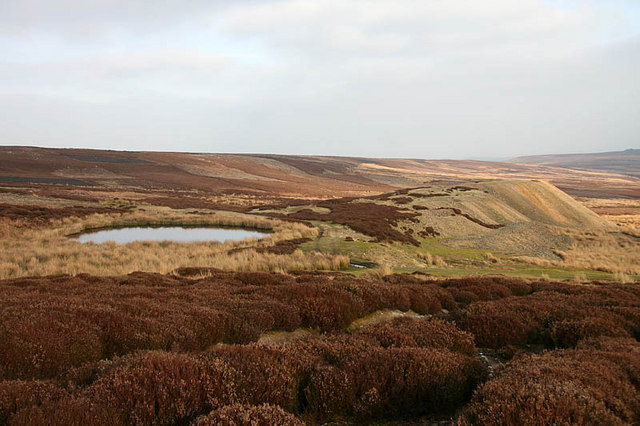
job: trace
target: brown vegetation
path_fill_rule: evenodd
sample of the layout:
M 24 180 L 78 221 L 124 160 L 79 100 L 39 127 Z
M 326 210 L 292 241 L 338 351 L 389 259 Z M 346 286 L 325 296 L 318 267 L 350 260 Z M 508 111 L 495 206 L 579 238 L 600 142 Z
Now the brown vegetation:
M 617 225 L 621 231 L 631 236 L 640 237 L 640 199 L 607 199 L 585 198 L 578 199 L 586 206 L 597 213 L 602 217 Z
M 309 238 L 299 238 L 295 239 L 287 240 L 277 242 L 275 245 L 266 247 L 259 247 L 254 250 L 258 253 L 268 253 L 282 255 L 288 254 L 292 254 L 298 249 L 299 245 L 312 240 Z M 230 250 L 230 253 L 233 253 L 249 249 L 247 248 L 241 248 L 239 249 L 234 249 Z
M 427 416 L 445 420 L 464 405 L 477 385 L 487 379 L 487 371 L 476 355 L 476 345 L 496 348 L 504 354 L 520 353 L 477 392 L 459 422 L 476 424 L 589 422 L 616 423 L 637 421 L 640 349 L 634 338 L 640 336 L 640 292 L 635 285 L 593 283 L 589 286 L 499 277 L 473 277 L 435 281 L 424 276 L 386 275 L 379 281 L 368 281 L 345 274 L 300 273 L 285 275 L 256 272 L 231 273 L 213 269 L 184 268 L 176 275 L 137 273 L 119 277 L 61 276 L 22 278 L 0 282 L 0 418 L 12 424 L 214 424 L 227 421 L 242 424 L 267 424 L 270 420 L 292 425 L 304 420 L 312 424 L 347 419 L 362 421 Z M 344 331 L 354 320 L 385 309 L 415 312 L 428 317 L 406 317 L 368 324 L 347 335 Z M 273 330 L 293 331 L 301 328 L 314 329 L 325 334 L 303 333 L 271 345 L 255 343 L 262 333 Z M 536 356 L 524 353 L 527 343 L 559 349 Z
M 81 218 L 97 214 L 122 213 L 127 209 L 117 209 L 102 207 L 95 207 L 79 206 L 56 208 L 51 208 L 42 206 L 13 204 L 0 203 L 0 220 L 6 220 L 26 226 L 33 227 L 40 227 L 49 225 L 55 220 L 72 217 Z
M 637 178 L 511 165 L 505 168 L 487 163 L 163 153 L 111 153 L 5 148 L 0 173 L 6 177 L 0 207 L 0 278 L 13 278 L 0 282 L 0 424 L 276 424 L 370 423 L 407 419 L 425 422 L 454 420 L 461 424 L 640 423 L 640 290 L 630 282 L 638 272 L 638 203 L 634 200 L 582 201 L 621 228 L 606 229 L 603 221 L 549 184 L 524 182 L 461 183 L 460 178 L 545 178 L 575 192 L 638 195 Z M 348 257 L 302 252 L 297 247 L 320 233 L 307 220 L 330 221 L 382 241 L 418 244 L 417 236 L 449 238 L 446 227 L 454 223 L 463 233 L 493 230 L 525 220 L 561 227 L 569 248 L 556 252 L 562 259 L 526 259 L 530 262 L 614 271 L 617 284 L 588 283 L 582 270 L 573 282 L 553 282 L 501 277 L 433 278 L 423 275 L 394 275 L 385 258 L 358 278 L 345 274 L 301 271 L 347 267 Z M 67 237 L 88 228 L 180 224 L 232 225 L 274 231 L 263 239 L 224 243 L 180 243 L 82 244 Z M 417 254 L 428 266 L 447 266 L 439 255 Z M 333 235 L 332 239 L 366 241 L 362 235 Z M 409 188 L 441 177 L 451 180 L 427 187 Z M 485 254 L 481 260 L 489 265 L 505 260 Z M 279 220 L 244 214 L 258 210 Z M 261 339 L 266 333 L 287 335 L 282 339 Z M 318 201 L 327 196 L 365 197 Z M 450 214 L 447 226 L 434 221 Z
M 278 406 L 269 404 L 255 405 L 250 405 L 234 404 L 217 409 L 205 416 L 198 417 L 195 423 L 196 426 L 214 426 L 224 424 L 224 425 L 247 426 L 270 426 L 275 424 L 283 426 L 302 426 L 304 423 L 298 419 L 292 414 L 288 413 Z
M 501 295 L 495 293 L 482 295 L 477 293 L 465 294 L 466 300 L 476 300 L 460 312 L 457 324 L 474 335 L 479 346 L 497 349 L 509 345 L 539 344 L 549 347 L 572 347 L 584 339 L 602 336 L 629 337 L 640 337 L 640 292 L 635 286 L 613 285 L 598 288 L 590 288 L 576 285 L 558 284 L 551 286 L 547 284 L 534 284 L 531 289 L 533 293 L 524 297 L 511 298 L 506 291 Z M 462 290 L 456 300 L 460 300 L 463 295 Z
M 425 319 L 399 319 L 372 329 L 364 328 L 350 336 L 340 332 L 355 319 L 382 308 L 409 309 L 426 314 L 440 312 L 442 305 L 452 307 L 453 300 L 436 285 L 395 278 L 390 283 L 359 280 L 346 275 L 305 274 L 290 276 L 259 273 L 230 273 L 211 271 L 211 278 L 198 280 L 140 273 L 122 277 L 104 278 L 88 276 L 69 277 L 25 278 L 2 282 L 1 371 L 0 401 L 3 415 L 16 423 L 37 424 L 50 418 L 59 423 L 170 424 L 191 420 L 210 412 L 200 423 L 226 417 L 275 415 L 291 420 L 280 409 L 319 421 L 344 417 L 371 418 L 452 413 L 485 375 L 475 353 L 472 337 L 445 321 Z M 280 346 L 252 344 L 216 345 L 219 341 L 246 343 L 257 340 L 260 334 L 271 329 L 294 330 L 301 326 L 339 333 L 288 342 Z M 333 385 L 339 384 L 344 394 L 336 400 Z M 53 386 L 35 379 L 53 380 Z M 251 406 L 271 403 L 259 409 Z
M 348 275 L 300 275 L 296 277 L 261 273 L 231 273 L 209 270 L 207 278 L 196 280 L 168 275 L 136 273 L 120 277 L 104 278 L 86 275 L 21 278 L 7 281 L 2 284 L 1 340 L 6 343 L 0 350 L 0 378 L 52 378 L 84 363 L 127 353 L 139 349 L 200 350 L 219 342 L 245 342 L 256 340 L 262 332 L 274 329 L 291 330 L 300 327 L 318 328 L 325 331 L 343 329 L 355 319 L 380 309 L 412 310 L 423 314 L 439 312 L 442 306 L 452 307 L 452 298 L 435 285 L 419 285 L 412 282 L 394 285 L 355 279 Z
M 330 213 L 319 213 L 310 209 L 301 210 L 289 215 L 289 217 L 305 220 L 317 220 L 328 221 L 347 226 L 360 233 L 374 237 L 379 241 L 395 241 L 419 245 L 418 241 L 409 233 L 404 233 L 397 229 L 398 222 L 404 220 L 415 221 L 419 213 L 412 211 L 405 211 L 393 206 L 378 204 L 374 202 L 355 202 L 350 199 L 341 199 L 317 203 L 318 206 L 330 209 Z
M 509 363 L 497 377 L 483 386 L 477 391 L 459 423 L 464 424 L 500 425 L 509 424 L 634 424 L 639 420 L 640 406 L 640 344 L 634 339 L 602 339 L 591 341 L 578 349 L 549 351 L 540 355 L 525 355 Z

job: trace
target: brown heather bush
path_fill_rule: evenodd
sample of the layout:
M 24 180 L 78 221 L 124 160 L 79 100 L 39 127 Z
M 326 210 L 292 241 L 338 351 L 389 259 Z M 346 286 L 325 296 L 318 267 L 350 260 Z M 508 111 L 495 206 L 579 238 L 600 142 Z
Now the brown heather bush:
M 395 206 L 386 205 L 368 201 L 359 202 L 346 198 L 326 201 L 317 204 L 317 206 L 329 209 L 329 213 L 322 213 L 309 209 L 300 210 L 287 216 L 301 220 L 315 220 L 328 221 L 347 226 L 356 231 L 375 238 L 379 241 L 395 241 L 420 246 L 419 242 L 408 232 L 404 233 L 397 229 L 398 222 L 402 220 L 417 221 L 416 217 L 421 213 L 411 210 L 404 210 Z
M 461 279 L 448 279 L 438 283 L 440 286 L 447 289 L 459 303 L 465 304 L 479 300 L 493 300 L 511 296 L 522 296 L 531 293 L 533 290 L 532 284 L 526 279 L 512 277 L 490 276 L 474 276 Z
M 605 347 L 612 341 L 619 342 L 616 349 L 624 349 L 627 353 L 621 353 L 587 347 L 574 350 L 559 350 L 547 352 L 541 355 L 525 355 L 509 363 L 496 379 L 488 382 L 477 390 L 459 423 L 492 425 L 515 424 L 626 424 L 638 422 L 640 415 L 640 397 L 638 375 L 640 363 L 640 343 L 625 339 L 612 339 L 599 342 Z
M 115 368 L 92 384 L 85 392 L 93 401 L 100 401 L 113 410 L 122 412 L 126 423 L 145 424 L 173 424 L 186 418 L 190 418 L 206 410 L 230 403 L 235 398 L 232 386 L 233 373 L 231 368 L 220 360 L 205 363 L 188 356 L 163 352 L 139 353 L 121 361 L 122 365 Z
M 46 402 L 42 405 L 38 407 L 26 408 L 20 411 L 10 419 L 9 425 L 20 425 L 39 426 L 43 425 L 58 426 L 81 425 L 121 425 L 126 424 L 123 414 L 119 411 L 107 406 L 100 401 L 96 401 L 85 397 L 74 397 L 70 396 L 59 400 Z
M 239 345 L 215 347 L 208 353 L 201 357 L 208 362 L 212 360 L 222 360 L 232 368 L 230 382 L 234 384 L 235 400 L 245 404 L 255 404 L 267 403 L 277 405 L 291 412 L 298 412 L 301 408 L 298 393 L 304 378 L 308 373 L 312 365 L 318 362 L 318 357 L 301 351 L 294 345 L 284 349 L 260 344 Z
M 0 383 L 0 424 L 5 424 L 12 415 L 24 409 L 30 409 L 49 401 L 56 401 L 66 396 L 66 392 L 53 384 L 40 381 L 7 380 Z
M 99 277 L 87 275 L 22 278 L 0 282 L 0 340 L 9 344 L 0 345 L 0 414 L 9 424 L 187 424 L 191 422 L 243 421 L 259 423 L 270 416 L 296 422 L 288 413 L 312 424 L 345 420 L 363 422 L 425 416 L 446 420 L 464 405 L 478 384 L 486 380 L 487 370 L 477 357 L 475 345 L 496 348 L 498 353 L 521 354 L 526 343 L 573 348 L 515 357 L 478 391 L 460 422 L 489 424 L 566 422 L 611 424 L 637 421 L 640 377 L 640 325 L 640 288 L 630 284 L 574 284 L 491 277 L 434 280 L 424 276 L 390 275 L 376 282 L 345 274 L 300 272 L 289 275 L 192 269 L 173 275 L 138 273 L 116 277 Z M 435 317 L 394 319 L 344 333 L 350 323 L 380 310 L 412 311 Z M 293 331 L 303 327 L 323 331 L 270 344 L 254 343 L 262 333 L 275 330 Z M 434 316 L 456 320 L 455 324 Z
M 555 346 L 564 348 L 576 346 L 581 340 L 594 337 L 603 336 L 628 337 L 629 333 L 622 325 L 613 318 L 591 317 L 587 317 L 582 319 L 567 319 L 554 322 L 550 331 L 550 336 Z
M 478 382 L 484 378 L 484 368 L 476 358 L 440 349 L 413 347 L 398 347 L 386 348 L 352 340 L 334 341 L 331 348 L 324 348 L 324 357 L 329 364 L 315 369 L 311 375 L 305 393 L 309 411 L 315 418 L 327 420 L 345 417 L 369 418 L 401 418 L 432 414 L 450 413 L 462 403 Z
M 418 348 L 432 348 L 445 349 L 471 356 L 475 354 L 474 336 L 469 333 L 461 331 L 453 324 L 439 319 L 416 319 L 401 317 L 388 322 L 381 323 L 374 326 L 362 328 L 353 334 L 359 338 L 373 341 L 385 348 L 393 347 Z
M 51 400 L 44 400 L 15 382 L 5 382 L 9 395 L 27 393 L 20 396 L 26 403 L 6 409 L 11 423 L 40 424 L 54 418 L 53 424 L 183 424 L 197 418 L 198 422 L 240 416 L 248 421 L 262 421 L 260 415 L 280 415 L 285 411 L 301 415 L 313 422 L 320 422 L 352 416 L 362 419 L 403 417 L 426 414 L 449 414 L 462 404 L 478 382 L 484 378 L 484 369 L 476 357 L 449 351 L 446 347 L 469 349 L 453 342 L 457 339 L 470 345 L 469 336 L 450 325 L 445 325 L 450 338 L 434 338 L 434 347 L 428 347 L 428 337 L 417 347 L 415 341 L 398 343 L 392 347 L 385 348 L 370 334 L 361 333 L 351 336 L 341 333 L 324 337 L 288 342 L 281 345 L 250 344 L 217 346 L 199 354 L 179 354 L 160 351 L 140 352 L 100 363 L 93 367 L 92 378 L 78 387 L 71 387 L 71 395 L 52 386 Z M 406 321 L 394 322 L 387 325 L 387 336 L 421 331 L 420 326 L 412 327 Z M 271 404 L 256 411 L 251 406 Z M 212 411 L 207 418 L 197 417 Z M 394 323 L 400 328 L 394 331 Z
M 318 341 L 307 342 L 305 351 L 317 354 L 323 362 L 317 365 L 309 375 L 308 384 L 304 391 L 308 413 L 315 419 L 323 421 L 352 417 L 363 419 L 411 417 L 421 415 L 450 413 L 464 401 L 476 384 L 485 378 L 486 371 L 475 356 L 475 349 L 471 336 L 456 329 L 454 325 L 438 320 L 403 318 L 373 325 L 362 329 L 350 336 L 337 335 Z M 430 335 L 440 324 L 443 328 Z
M 32 424 L 48 423 L 50 418 L 56 418 L 57 424 L 148 424 L 167 425 L 179 423 L 217 407 L 232 403 L 235 399 L 233 384 L 233 370 L 220 359 L 204 362 L 190 356 L 159 351 L 139 353 L 115 360 L 112 366 L 106 368 L 101 372 L 101 376 L 88 387 L 79 389 L 75 395 L 44 404 L 29 413 L 18 413 L 13 421 L 20 424 L 23 419 Z
M 370 418 L 381 417 L 392 418 L 439 413 L 451 413 L 458 406 L 464 402 L 465 398 L 482 378 L 482 367 L 477 359 L 441 350 L 426 348 L 391 348 L 372 350 L 348 364 L 346 369 L 352 378 L 355 385 L 356 401 L 354 407 L 357 417 Z M 371 368 L 372 364 L 379 367 Z
M 0 282 L 0 339 L 8 344 L 0 345 L 0 379 L 55 378 L 74 368 L 96 361 L 130 353 L 136 350 L 200 351 L 220 342 L 245 343 L 257 340 L 262 333 L 273 330 L 292 330 L 303 327 L 327 331 L 344 329 L 353 321 L 381 309 L 413 310 L 422 314 L 439 313 L 443 307 L 454 309 L 455 303 L 449 293 L 435 284 L 389 278 L 393 283 L 369 281 L 346 275 L 307 274 L 295 276 L 224 272 L 212 270 L 210 277 L 196 280 L 177 276 L 143 273 L 135 273 L 120 277 L 96 277 L 87 275 L 22 278 Z
M 477 346 L 497 349 L 507 345 L 523 345 L 529 343 L 543 344 L 548 347 L 570 347 L 576 345 L 582 339 L 601 336 L 638 336 L 640 329 L 640 299 L 637 289 L 631 285 L 611 284 L 591 287 L 560 284 L 541 283 L 533 285 L 535 292 L 526 297 L 510 297 L 494 300 L 472 303 L 456 314 L 457 324 L 464 330 L 471 332 L 475 337 Z
M 289 426 L 302 426 L 304 423 L 291 414 L 286 412 L 280 407 L 268 404 L 256 405 L 251 405 L 233 404 L 216 410 L 205 416 L 198 417 L 195 423 L 196 426 L 213 426 L 222 425 L 245 426 L 270 426 L 274 425 Z

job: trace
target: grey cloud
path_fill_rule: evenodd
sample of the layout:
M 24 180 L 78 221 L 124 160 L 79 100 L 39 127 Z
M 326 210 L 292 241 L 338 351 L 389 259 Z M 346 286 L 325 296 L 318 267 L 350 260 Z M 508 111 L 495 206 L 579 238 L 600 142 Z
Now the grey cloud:
M 1 7 L 23 17 L 25 35 L 5 36 L 4 46 L 11 46 L 11 40 L 36 39 L 44 34 L 59 40 L 44 55 L 36 45 L 27 62 L 15 54 L 0 60 L 0 143 L 239 152 L 259 152 L 416 157 L 506 157 L 529 153 L 622 149 L 637 143 L 640 90 L 637 77 L 639 40 L 595 37 L 619 23 L 619 16 L 606 14 L 593 5 L 575 10 L 558 9 L 538 0 L 498 0 L 489 3 L 472 0 L 440 1 L 353 0 L 222 2 L 126 2 L 108 2 L 50 1 L 37 13 L 29 16 L 29 9 L 40 2 L 7 0 Z M 83 37 L 86 25 L 105 34 L 125 29 L 127 35 L 106 40 Z M 55 10 L 75 9 L 64 17 Z M 83 22 L 77 26 L 69 16 Z

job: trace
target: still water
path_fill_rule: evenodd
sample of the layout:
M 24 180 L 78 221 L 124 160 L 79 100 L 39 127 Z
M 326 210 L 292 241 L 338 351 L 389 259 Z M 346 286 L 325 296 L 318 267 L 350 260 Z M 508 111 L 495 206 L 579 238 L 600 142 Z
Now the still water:
M 246 238 L 260 238 L 268 235 L 267 233 L 237 228 L 190 227 L 186 228 L 182 227 L 126 227 L 128 228 L 112 229 L 91 232 L 82 234 L 77 237 L 80 242 L 87 242 L 102 243 L 108 241 L 113 241 L 117 243 L 127 243 L 137 241 L 159 241 L 192 242 L 213 241 L 242 240 Z

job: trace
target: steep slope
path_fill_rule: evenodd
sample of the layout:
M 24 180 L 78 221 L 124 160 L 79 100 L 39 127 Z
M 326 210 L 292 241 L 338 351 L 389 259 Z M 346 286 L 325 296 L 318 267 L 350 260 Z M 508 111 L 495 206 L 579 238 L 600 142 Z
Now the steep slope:
M 524 181 L 490 182 L 483 185 L 487 190 L 498 198 L 511 208 L 517 211 L 530 220 L 545 224 L 580 228 L 609 226 L 609 223 L 562 191 L 548 182 L 533 180 L 535 181 Z

